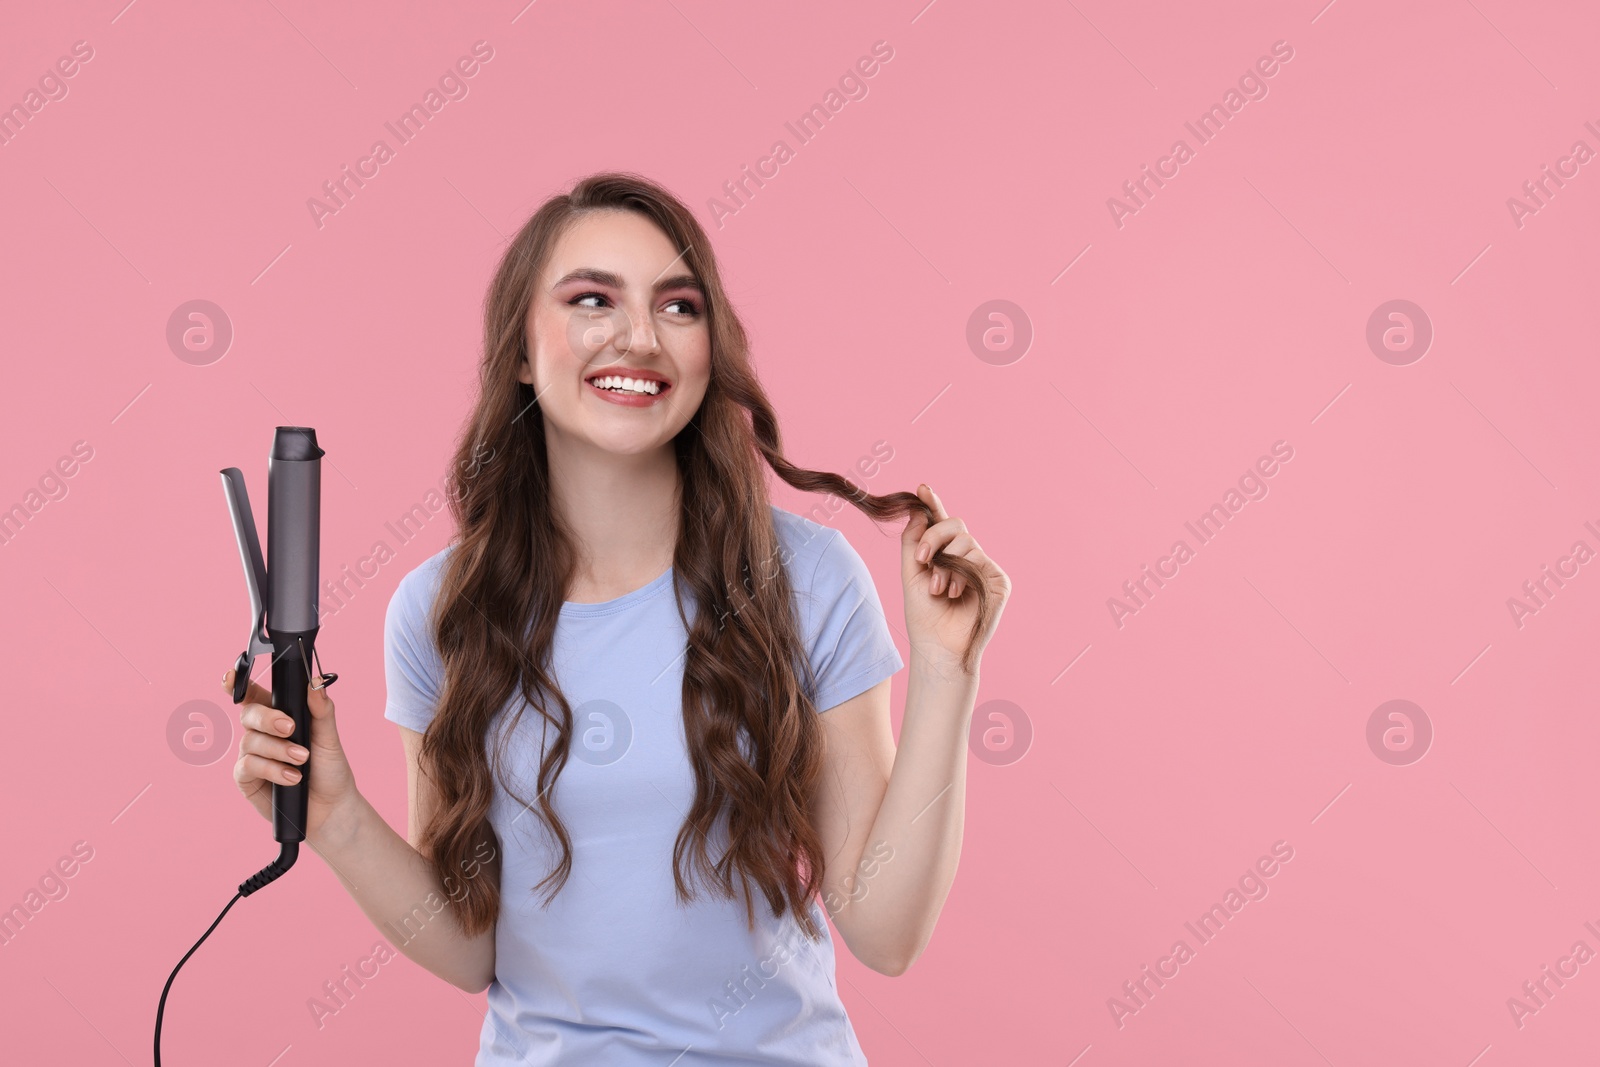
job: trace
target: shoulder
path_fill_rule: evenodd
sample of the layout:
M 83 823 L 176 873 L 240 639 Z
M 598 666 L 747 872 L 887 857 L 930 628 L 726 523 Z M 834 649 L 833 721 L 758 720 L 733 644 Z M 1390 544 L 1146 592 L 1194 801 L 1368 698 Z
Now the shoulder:
M 775 531 L 782 553 L 782 561 L 795 581 L 802 581 L 812 573 L 832 539 L 842 536 L 838 531 L 804 516 L 775 505 L 769 505 Z
M 410 617 L 426 617 L 436 598 L 445 564 L 457 547 L 452 543 L 416 565 L 402 576 L 391 596 L 389 611 L 391 615 L 399 611 Z
M 439 654 L 430 622 L 444 563 L 449 559 L 451 548 L 446 548 L 425 559 L 402 575 L 388 603 L 384 624 L 384 654 L 387 694 L 384 714 L 386 718 L 418 733 L 425 732 L 437 711 L 439 698 L 444 686 L 445 667 Z
M 905 665 L 896 648 L 874 581 L 864 560 L 841 531 L 774 506 L 773 517 L 780 544 L 790 553 L 785 565 L 793 587 L 801 635 L 814 680 L 811 696 L 819 712 L 835 707 L 897 672 Z
M 795 593 L 802 601 L 835 600 L 848 591 L 876 600 L 875 588 L 867 565 L 859 553 L 841 531 L 775 505 L 771 505 L 775 530 L 783 555 L 783 562 Z
M 860 563 L 860 557 L 840 531 L 805 516 L 770 504 L 775 531 L 782 553 L 782 561 L 797 591 L 804 591 L 814 579 L 827 577 L 852 563 Z

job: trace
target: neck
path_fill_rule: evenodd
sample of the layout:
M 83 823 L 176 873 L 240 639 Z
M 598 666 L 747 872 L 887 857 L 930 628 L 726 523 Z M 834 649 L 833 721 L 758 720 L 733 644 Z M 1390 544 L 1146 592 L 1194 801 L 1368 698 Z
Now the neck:
M 665 571 L 672 562 L 678 533 L 680 477 L 672 444 L 642 453 L 618 454 L 588 447 L 568 448 L 552 440 L 549 452 L 553 503 L 576 538 L 578 558 L 568 599 L 580 601 L 609 599 L 644 584 Z

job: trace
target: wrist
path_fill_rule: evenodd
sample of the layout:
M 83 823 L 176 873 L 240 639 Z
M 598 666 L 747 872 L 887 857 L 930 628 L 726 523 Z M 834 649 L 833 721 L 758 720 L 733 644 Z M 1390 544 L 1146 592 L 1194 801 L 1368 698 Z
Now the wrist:
M 344 799 L 333 807 L 315 833 L 307 836 L 307 844 L 320 855 L 336 854 L 349 848 L 360 838 L 367 819 L 376 813 L 363 795 L 355 789 L 351 789 Z
M 909 670 L 901 737 L 904 744 L 907 729 L 923 730 L 930 727 L 948 739 L 953 737 L 949 730 L 964 736 L 969 732 L 975 711 L 980 681 L 976 673 L 964 673 L 960 667 L 960 658 L 954 656 L 944 660 L 922 660 Z
M 941 650 L 928 654 L 914 649 L 908 673 L 908 682 L 941 689 L 977 685 L 982 657 L 975 658 L 970 671 L 965 669 L 960 655 Z

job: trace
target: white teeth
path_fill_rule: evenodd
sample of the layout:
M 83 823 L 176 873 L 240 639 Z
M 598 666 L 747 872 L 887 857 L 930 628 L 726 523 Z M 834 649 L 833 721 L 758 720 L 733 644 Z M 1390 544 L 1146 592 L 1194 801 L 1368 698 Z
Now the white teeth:
M 598 377 L 590 381 L 599 388 L 649 395 L 657 395 L 660 391 L 661 383 L 654 380 L 646 380 L 615 376 Z

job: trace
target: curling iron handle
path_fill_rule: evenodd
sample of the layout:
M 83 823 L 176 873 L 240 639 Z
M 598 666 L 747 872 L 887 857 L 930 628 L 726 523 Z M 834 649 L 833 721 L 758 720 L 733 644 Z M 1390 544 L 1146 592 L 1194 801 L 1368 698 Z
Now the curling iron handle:
M 288 740 L 310 751 L 310 727 L 311 721 L 307 693 L 310 682 L 306 666 L 313 652 L 316 630 L 294 634 L 271 632 L 276 650 L 272 666 L 272 691 L 274 708 L 290 716 L 296 726 Z M 305 841 L 311 768 L 309 759 L 297 768 L 301 774 L 300 780 L 292 785 L 273 783 L 273 819 L 275 841 Z M 301 655 L 297 643 L 304 645 L 305 659 Z

